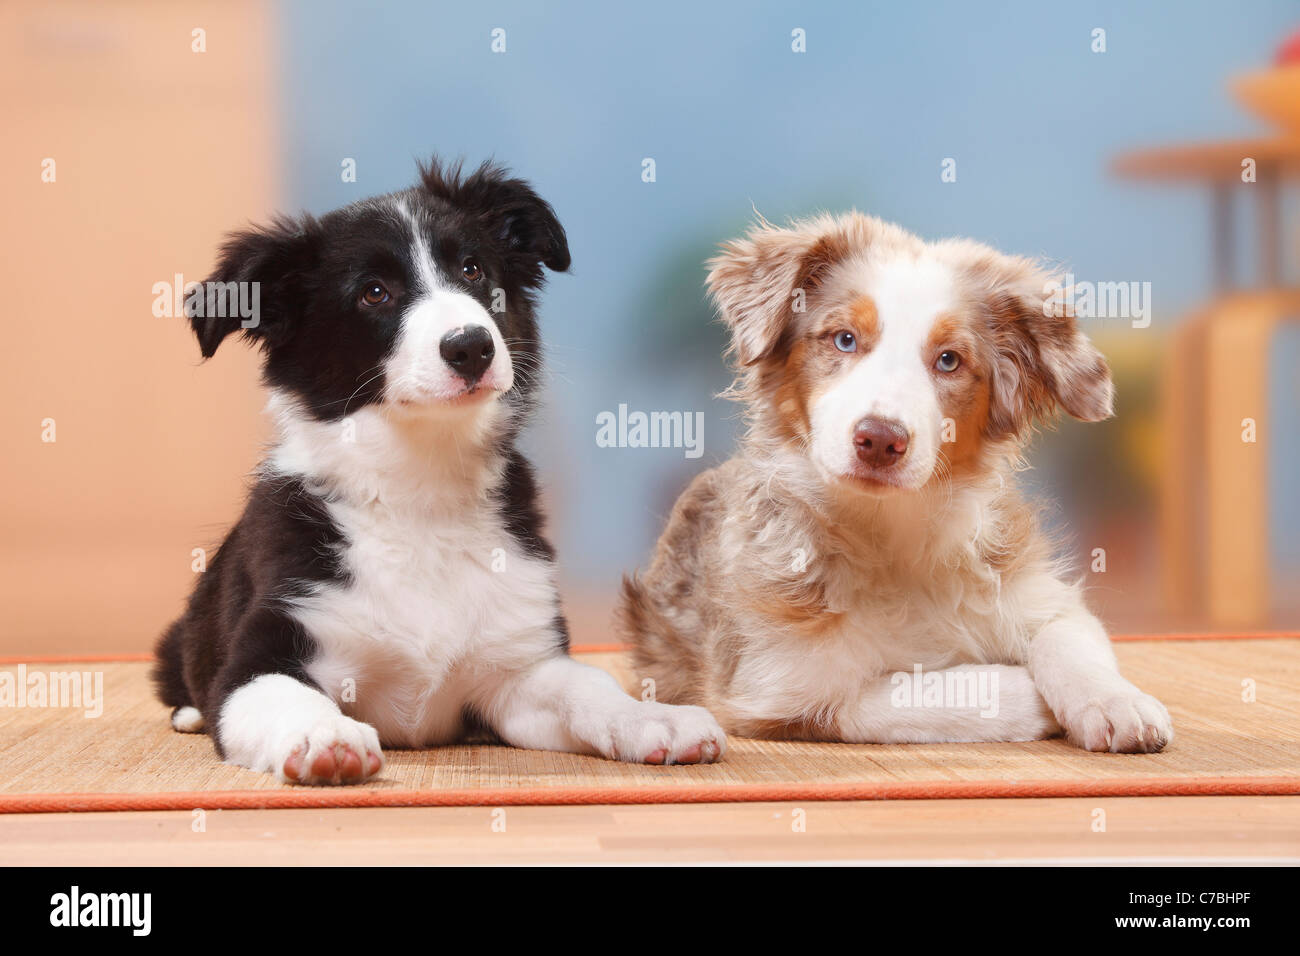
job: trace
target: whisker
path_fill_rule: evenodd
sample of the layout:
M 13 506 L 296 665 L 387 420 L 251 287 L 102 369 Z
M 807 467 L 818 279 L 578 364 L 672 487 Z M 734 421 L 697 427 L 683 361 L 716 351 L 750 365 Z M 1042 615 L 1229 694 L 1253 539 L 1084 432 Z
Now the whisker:
M 327 407 L 334 404 L 344 404 L 346 414 L 346 404 L 350 402 L 362 388 L 384 374 L 383 364 L 381 363 L 362 371 L 356 376 L 358 379 L 371 372 L 377 372 L 377 374 L 373 375 L 360 384 L 353 393 L 345 399 L 337 400 L 330 402 L 322 403 L 322 407 Z

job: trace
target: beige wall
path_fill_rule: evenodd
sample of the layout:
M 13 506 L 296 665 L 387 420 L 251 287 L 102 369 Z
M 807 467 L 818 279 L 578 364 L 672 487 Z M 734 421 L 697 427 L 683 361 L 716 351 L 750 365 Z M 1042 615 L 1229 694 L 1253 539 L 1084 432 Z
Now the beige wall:
M 182 271 L 188 280 L 204 279 L 224 230 L 264 216 L 277 205 L 272 20 L 262 3 L 7 4 L 0 9 L 0 87 L 5 144 L 0 156 L 4 224 L 0 260 L 4 339 L 0 354 L 0 414 L 5 460 L 0 487 L 0 654 L 147 650 L 192 585 L 191 548 L 214 545 L 235 514 L 262 435 L 254 354 L 237 345 L 203 366 L 183 319 L 153 317 L 151 286 Z M 191 53 L 191 29 L 206 29 L 207 53 Z M 41 182 L 42 159 L 56 160 L 57 182 Z M 42 419 L 55 419 L 56 442 L 42 442 Z

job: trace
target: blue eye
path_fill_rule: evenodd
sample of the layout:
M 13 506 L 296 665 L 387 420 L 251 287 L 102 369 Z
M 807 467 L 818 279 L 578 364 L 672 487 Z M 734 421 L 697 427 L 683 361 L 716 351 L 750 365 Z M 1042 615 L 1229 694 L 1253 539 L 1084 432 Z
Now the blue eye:
M 856 338 L 851 332 L 845 330 L 836 333 L 834 337 L 834 343 L 837 349 L 843 352 L 850 353 L 855 352 L 857 347 Z
M 960 357 L 957 353 L 950 351 L 944 351 L 939 357 L 936 363 L 936 367 L 941 371 L 946 372 L 951 372 L 956 370 L 960 364 Z

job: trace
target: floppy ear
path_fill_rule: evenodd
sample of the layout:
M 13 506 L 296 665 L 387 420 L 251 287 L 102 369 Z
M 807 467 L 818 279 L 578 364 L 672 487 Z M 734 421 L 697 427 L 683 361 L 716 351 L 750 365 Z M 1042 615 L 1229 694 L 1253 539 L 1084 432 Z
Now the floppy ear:
M 1034 421 L 1051 418 L 1059 408 L 1081 421 L 1099 421 L 1112 416 L 1114 390 L 1107 362 L 1084 334 L 1064 300 L 1057 294 L 1062 287 L 1059 278 L 1026 259 L 1000 255 L 989 272 L 992 282 L 984 300 L 994 347 L 990 426 L 1003 434 L 1018 434 L 1031 427 Z
M 302 306 L 303 280 L 315 254 L 316 223 L 310 216 L 299 219 L 280 217 L 267 226 L 232 233 L 222 246 L 215 271 L 203 284 L 202 296 L 186 298 L 186 310 L 204 358 L 211 357 L 226 337 L 236 331 L 268 348 L 287 339 Z
M 423 187 L 433 195 L 457 204 L 474 214 L 505 247 L 512 265 L 526 285 L 537 286 L 544 280 L 540 265 L 559 272 L 567 270 L 571 263 L 566 234 L 552 206 L 540 197 L 525 180 L 510 177 L 504 168 L 488 161 L 462 181 L 460 163 L 443 169 L 435 156 L 428 165 L 419 165 Z
M 732 336 L 731 350 L 741 367 L 752 366 L 773 352 L 796 312 L 806 303 L 806 295 L 814 290 L 829 266 L 843 258 L 851 247 L 851 238 L 839 222 L 827 216 L 779 228 L 763 222 L 751 229 L 745 238 L 725 242 L 719 255 L 708 261 L 706 286 Z

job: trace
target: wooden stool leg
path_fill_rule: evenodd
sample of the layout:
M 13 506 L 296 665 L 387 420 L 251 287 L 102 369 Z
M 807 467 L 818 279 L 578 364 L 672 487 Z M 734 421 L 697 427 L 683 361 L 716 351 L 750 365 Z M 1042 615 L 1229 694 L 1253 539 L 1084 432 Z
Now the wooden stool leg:
M 1159 528 L 1161 551 L 1161 582 L 1164 605 L 1181 628 L 1189 617 L 1199 619 L 1205 613 L 1204 570 L 1201 556 L 1204 550 L 1204 516 L 1201 504 L 1205 497 L 1204 466 L 1204 396 L 1202 388 L 1206 315 L 1202 313 L 1189 317 L 1172 332 L 1161 370 L 1161 402 L 1160 413 L 1163 467 L 1160 474 Z
M 1247 627 L 1263 625 L 1268 617 L 1270 588 L 1269 495 L 1269 451 L 1273 438 L 1269 429 L 1269 345 L 1279 317 L 1276 307 L 1260 300 L 1243 298 L 1224 302 L 1210 315 L 1205 342 L 1205 467 L 1208 480 L 1206 507 L 1207 534 L 1206 565 L 1210 617 L 1217 627 Z M 1247 419 L 1254 422 L 1253 442 L 1242 438 L 1251 426 Z

